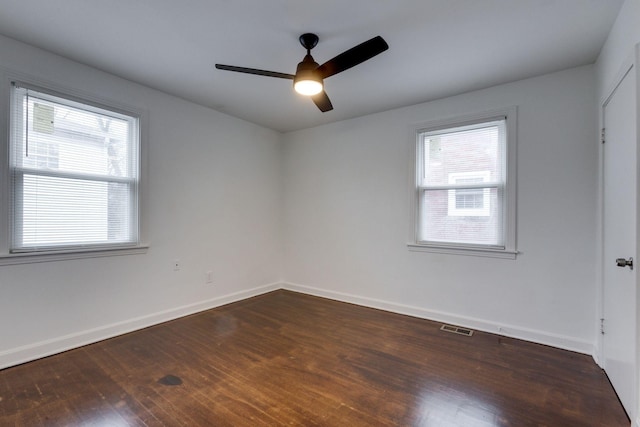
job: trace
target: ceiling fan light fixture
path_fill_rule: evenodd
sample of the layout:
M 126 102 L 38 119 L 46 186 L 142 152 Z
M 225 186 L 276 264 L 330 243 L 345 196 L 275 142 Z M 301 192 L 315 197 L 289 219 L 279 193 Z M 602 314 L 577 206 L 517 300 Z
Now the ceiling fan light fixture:
M 323 82 L 321 77 L 316 71 L 318 65 L 308 53 L 300 64 L 299 62 L 294 80 L 294 89 L 300 94 L 308 96 L 313 96 L 323 91 Z
M 300 94 L 308 96 L 312 96 L 322 92 L 323 88 L 322 82 L 314 79 L 302 79 L 294 81 L 294 89 Z

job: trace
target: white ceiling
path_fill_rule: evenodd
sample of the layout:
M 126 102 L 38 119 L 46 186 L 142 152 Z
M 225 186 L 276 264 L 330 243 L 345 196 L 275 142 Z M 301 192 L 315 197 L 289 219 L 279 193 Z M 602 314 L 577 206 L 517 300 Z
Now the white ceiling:
M 125 78 L 279 131 L 289 131 L 436 99 L 490 86 L 594 62 L 624 0 L 218 0 L 19 0 L 0 0 L 0 33 Z M 304 32 L 317 33 L 321 41 L 311 53 L 320 65 L 342 51 L 380 34 L 390 45 L 389 51 L 325 81 L 325 88 L 334 105 L 334 111 L 321 113 L 311 101 L 293 92 L 292 81 L 216 70 L 214 64 L 219 63 L 291 73 L 305 53 L 297 37 Z

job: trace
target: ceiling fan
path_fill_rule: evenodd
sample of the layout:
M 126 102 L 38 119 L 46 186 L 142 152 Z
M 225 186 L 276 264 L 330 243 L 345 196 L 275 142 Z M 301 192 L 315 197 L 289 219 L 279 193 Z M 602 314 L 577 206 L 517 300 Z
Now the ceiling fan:
M 388 45 L 382 37 L 377 36 L 345 51 L 321 65 L 314 60 L 310 52 L 317 44 L 319 39 L 317 35 L 310 33 L 304 33 L 299 38 L 301 45 L 307 50 L 307 54 L 297 67 L 296 75 L 256 69 L 220 64 L 215 64 L 217 69 L 278 78 L 293 80 L 295 90 L 299 93 L 309 96 L 322 112 L 331 111 L 333 107 L 329 98 L 324 90 L 323 80 L 368 60 L 388 49 Z

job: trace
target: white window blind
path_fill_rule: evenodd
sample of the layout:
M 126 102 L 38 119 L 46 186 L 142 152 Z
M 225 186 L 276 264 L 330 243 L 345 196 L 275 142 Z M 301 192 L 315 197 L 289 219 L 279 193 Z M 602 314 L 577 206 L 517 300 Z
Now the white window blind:
M 47 251 L 136 245 L 139 240 L 138 208 L 139 160 L 139 118 L 118 111 L 30 88 L 14 82 L 12 89 L 10 160 L 11 252 Z
M 417 242 L 459 246 L 479 246 L 497 249 L 505 249 L 505 223 L 506 145 L 505 119 L 493 119 L 488 121 L 462 126 L 418 132 L 418 161 L 417 167 L 418 217 Z

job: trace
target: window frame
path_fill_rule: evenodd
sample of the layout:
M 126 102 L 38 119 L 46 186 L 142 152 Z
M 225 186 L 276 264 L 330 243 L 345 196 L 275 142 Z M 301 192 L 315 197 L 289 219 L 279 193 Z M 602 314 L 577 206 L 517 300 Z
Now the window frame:
M 16 72 L 0 70 L 2 75 L 0 95 L 3 101 L 1 105 L 0 123 L 6 131 L 2 135 L 0 141 L 0 266 L 6 265 L 53 261 L 146 253 L 149 246 L 145 241 L 144 200 L 147 164 L 147 114 L 145 110 L 102 98 L 89 93 L 63 87 L 54 83 L 44 81 Z M 12 86 L 15 82 L 21 87 L 115 113 L 138 118 L 138 160 L 139 164 L 138 183 L 137 218 L 138 238 L 137 242 L 99 245 L 71 246 L 11 252 L 13 209 L 11 203 L 12 184 L 10 158 L 11 130 Z
M 518 253 L 516 246 L 516 194 L 517 128 L 517 107 L 513 106 L 497 110 L 487 111 L 471 115 L 455 117 L 412 125 L 411 130 L 410 217 L 409 239 L 407 246 L 409 250 L 450 254 L 500 258 L 515 259 Z M 419 236 L 421 191 L 420 178 L 423 166 L 421 141 L 420 134 L 467 126 L 471 126 L 505 119 L 505 176 L 503 204 L 503 217 L 502 222 L 504 237 L 504 246 L 495 246 L 464 243 L 420 241 Z M 449 196 L 448 208 L 451 208 L 451 196 Z

